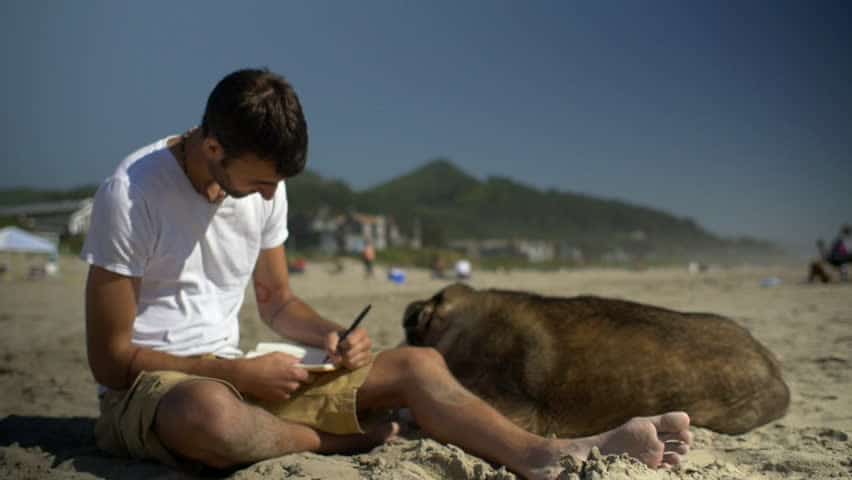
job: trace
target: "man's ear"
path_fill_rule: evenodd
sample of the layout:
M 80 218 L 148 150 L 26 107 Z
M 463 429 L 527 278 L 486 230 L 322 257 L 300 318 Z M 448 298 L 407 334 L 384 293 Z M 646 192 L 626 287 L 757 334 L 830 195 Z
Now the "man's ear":
M 202 144 L 202 148 L 207 158 L 220 163 L 225 157 L 224 149 L 215 137 L 211 136 L 203 137 Z

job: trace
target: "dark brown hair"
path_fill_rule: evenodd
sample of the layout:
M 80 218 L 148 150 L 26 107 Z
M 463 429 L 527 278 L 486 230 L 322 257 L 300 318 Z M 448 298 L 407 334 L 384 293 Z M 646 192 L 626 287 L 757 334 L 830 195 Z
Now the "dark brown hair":
M 306 162 L 308 138 L 307 127 L 300 102 L 293 88 L 286 79 L 265 69 L 242 69 L 227 75 L 215 86 L 208 99 L 201 126 L 204 137 L 214 137 L 224 149 L 226 159 L 248 153 L 254 154 L 262 159 L 275 161 L 278 174 L 286 178 L 294 176 L 303 170 Z

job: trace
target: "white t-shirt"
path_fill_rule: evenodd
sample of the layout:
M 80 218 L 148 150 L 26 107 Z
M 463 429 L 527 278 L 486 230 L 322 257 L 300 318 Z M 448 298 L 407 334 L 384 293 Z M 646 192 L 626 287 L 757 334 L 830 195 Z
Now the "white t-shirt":
M 81 256 L 88 263 L 125 276 L 142 277 L 132 340 L 134 344 L 181 356 L 209 354 L 226 357 L 240 356 L 238 314 L 260 250 L 281 246 L 288 236 L 286 224 L 287 204 L 285 185 L 280 185 L 273 199 L 267 202 L 257 193 L 238 200 L 227 196 L 221 203 L 212 204 L 196 192 L 167 146 L 168 137 L 135 152 L 122 161 L 115 172 L 100 186 L 95 197 L 90 226 Z

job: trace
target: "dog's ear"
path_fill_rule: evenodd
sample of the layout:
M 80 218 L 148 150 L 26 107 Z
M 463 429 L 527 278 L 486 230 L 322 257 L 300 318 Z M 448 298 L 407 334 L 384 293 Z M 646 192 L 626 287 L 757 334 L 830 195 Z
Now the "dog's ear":
M 460 310 L 463 304 L 467 303 L 476 292 L 472 287 L 462 283 L 456 283 L 447 287 L 442 290 L 431 299 L 439 316 L 446 319 L 452 318 L 456 312 Z M 447 326 L 442 323 L 441 328 Z
M 461 304 L 467 300 L 470 296 L 476 292 L 472 287 L 462 283 L 455 283 L 443 289 L 433 296 L 430 300 L 437 312 L 442 317 L 451 317 L 454 310 L 458 309 Z M 441 325 L 442 328 L 446 325 Z
M 460 296 L 466 296 L 471 294 L 475 292 L 476 290 L 470 286 L 464 283 L 457 282 L 443 289 L 439 294 L 441 294 L 446 298 L 452 298 Z

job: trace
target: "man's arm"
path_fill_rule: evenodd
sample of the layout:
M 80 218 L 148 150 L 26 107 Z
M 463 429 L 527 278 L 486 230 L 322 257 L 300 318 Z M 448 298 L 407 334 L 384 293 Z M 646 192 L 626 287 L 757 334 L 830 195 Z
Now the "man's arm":
M 110 388 L 119 390 L 128 388 L 141 371 L 168 370 L 227 380 L 240 390 L 257 398 L 274 400 L 285 399 L 309 377 L 306 371 L 295 366 L 298 360 L 286 354 L 272 354 L 252 359 L 241 359 L 229 360 L 199 357 L 181 357 L 133 345 L 131 341 L 137 306 L 140 279 L 117 274 L 93 265 L 89 271 L 86 288 L 87 349 L 90 367 L 97 382 Z
M 294 294 L 290 287 L 285 248 L 280 246 L 260 251 L 254 274 L 254 286 L 260 318 L 277 333 L 305 344 L 326 349 L 335 363 L 341 363 L 348 368 L 356 368 L 366 365 L 371 357 L 372 342 L 364 329 L 357 329 L 338 347 L 338 333 L 344 329 L 341 325 L 325 319 L 306 303 Z
M 86 287 L 86 334 L 89 365 L 97 382 L 112 389 L 123 389 L 128 387 L 137 374 L 131 368 L 139 349 L 131 344 L 132 328 L 135 317 L 140 282 L 138 278 L 124 276 L 113 273 L 99 267 L 93 266 L 89 270 Z

